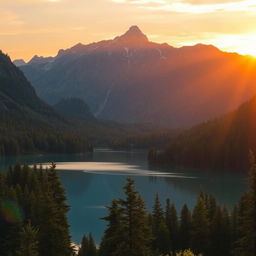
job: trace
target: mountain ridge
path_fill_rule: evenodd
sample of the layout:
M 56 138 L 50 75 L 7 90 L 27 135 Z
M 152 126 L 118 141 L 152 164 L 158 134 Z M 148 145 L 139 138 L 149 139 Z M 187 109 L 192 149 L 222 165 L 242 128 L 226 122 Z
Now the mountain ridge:
M 235 109 L 243 102 L 251 97 L 256 91 L 252 85 L 256 82 L 256 78 L 252 70 L 256 69 L 256 61 L 250 58 L 231 53 L 226 53 L 211 45 L 198 44 L 194 46 L 186 46 L 179 48 L 175 48 L 166 44 L 151 43 L 138 27 L 133 26 L 126 33 L 111 40 L 105 40 L 87 45 L 79 44 L 65 50 L 60 50 L 57 56 L 45 63 L 36 64 L 31 63 L 21 67 L 25 74 L 42 98 L 53 104 L 62 98 L 70 97 L 79 97 L 87 102 L 93 113 L 98 118 L 130 123 L 139 122 L 146 122 L 168 124 L 174 127 L 190 126 L 215 117 Z

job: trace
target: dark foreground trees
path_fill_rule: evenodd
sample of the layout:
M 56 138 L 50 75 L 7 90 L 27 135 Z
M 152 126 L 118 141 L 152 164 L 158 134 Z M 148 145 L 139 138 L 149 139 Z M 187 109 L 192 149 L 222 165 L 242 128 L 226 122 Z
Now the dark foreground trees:
M 247 193 L 242 196 L 236 209 L 236 230 L 234 231 L 234 235 L 236 238 L 233 253 L 234 256 L 256 256 L 256 164 L 254 155 L 251 152 L 251 164 L 249 180 L 249 189 Z
M 100 255 L 103 256 L 111 255 L 116 256 L 145 256 L 149 255 L 149 251 L 151 239 L 151 235 L 148 217 L 145 208 L 144 202 L 141 198 L 139 194 L 134 187 L 134 182 L 132 179 L 128 179 L 126 184 L 124 188 L 125 194 L 125 199 L 120 199 L 112 201 L 112 206 L 108 208 L 109 212 L 109 215 L 103 219 L 109 222 L 108 227 L 103 238 L 100 251 Z
M 175 207 L 169 199 L 166 202 L 166 208 L 162 207 L 159 196 L 156 196 L 154 205 L 151 214 L 146 214 L 144 204 L 140 196 L 134 187 L 134 181 L 130 179 L 127 180 L 127 184 L 124 188 L 126 199 L 120 199 L 114 200 L 108 210 L 108 216 L 103 218 L 108 224 L 99 251 L 99 256 L 148 256 L 171 255 L 193 255 L 193 253 L 186 249 L 190 249 L 197 254 L 202 254 L 206 256 L 256 256 L 256 163 L 253 154 L 250 159 L 252 159 L 249 181 L 249 190 L 241 199 L 238 204 L 233 210 L 229 210 L 225 207 L 218 205 L 214 197 L 200 192 L 195 206 L 191 212 L 185 204 L 178 216 Z
M 85 234 L 82 239 L 82 240 L 78 254 L 78 256 L 97 256 L 97 251 L 95 243 L 93 238 L 91 234 L 89 234 L 88 238 Z
M 70 256 L 72 252 L 70 244 L 69 226 L 68 225 L 66 215 L 68 208 L 66 204 L 66 197 L 58 176 L 54 169 L 54 165 L 45 170 L 36 168 L 32 169 L 27 166 L 16 165 L 14 168 L 10 168 L 8 172 L 0 175 L 0 256 L 55 256 L 59 255 L 66 256 Z

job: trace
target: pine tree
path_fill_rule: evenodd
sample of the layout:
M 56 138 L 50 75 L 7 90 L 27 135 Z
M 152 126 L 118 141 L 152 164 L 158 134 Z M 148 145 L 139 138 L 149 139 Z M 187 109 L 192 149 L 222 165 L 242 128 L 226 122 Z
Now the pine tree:
M 231 255 L 232 241 L 232 230 L 231 217 L 229 212 L 227 208 L 225 207 L 223 207 L 222 212 L 222 218 L 223 216 L 222 223 L 222 232 L 223 236 L 222 247 L 222 252 L 224 256 L 228 256 Z
M 141 198 L 139 194 L 134 187 L 134 180 L 128 178 L 127 183 L 124 187 L 124 190 L 126 198 L 124 199 L 120 199 L 119 201 L 122 217 L 121 221 L 120 234 L 121 242 L 118 247 L 114 255 L 119 256 L 149 256 L 149 247 L 151 240 L 151 234 L 148 222 L 147 214 L 145 208 L 144 202 Z
M 209 235 L 210 241 L 210 246 L 209 255 L 215 256 L 217 254 L 220 256 L 226 256 L 230 255 L 230 249 L 231 251 L 230 244 L 231 240 L 230 222 L 228 214 L 226 209 L 225 208 L 221 209 L 221 207 L 217 207 L 216 210 L 215 214 L 213 218 L 210 230 L 210 237 Z
M 191 248 L 191 241 L 192 223 L 192 217 L 190 212 L 186 204 L 185 204 L 182 209 L 181 212 L 181 216 L 179 230 L 179 242 L 180 248 L 184 250 L 187 249 Z
M 92 234 L 91 235 L 90 233 L 88 238 L 86 235 L 83 236 L 80 249 L 79 248 L 78 256 L 97 256 L 97 251 L 96 247 Z
M 109 215 L 103 218 L 102 219 L 108 222 L 107 229 L 105 230 L 103 238 L 100 246 L 99 255 L 102 256 L 114 255 L 114 254 L 117 250 L 117 248 L 121 242 L 121 237 L 119 236 L 121 227 L 121 210 L 118 204 L 118 200 L 113 200 L 111 206 L 107 207 L 109 214 Z
M 235 206 L 232 211 L 231 218 L 231 239 L 230 237 L 231 241 L 231 255 L 233 255 L 233 252 L 235 248 L 235 245 L 238 239 L 239 239 L 238 224 L 238 206 Z
M 93 238 L 92 234 L 89 234 L 88 245 L 88 255 L 86 256 L 97 256 L 97 250 L 94 239 Z
M 157 226 L 160 222 L 164 221 L 164 212 L 161 205 L 159 198 L 159 196 L 157 193 L 155 200 L 155 202 L 153 208 L 152 216 L 153 226 Z
M 86 256 L 90 255 L 88 253 L 89 241 L 86 235 L 84 235 L 82 239 L 81 246 L 78 253 L 78 256 Z
M 53 215 L 55 218 L 54 222 L 55 232 L 56 237 L 54 243 L 55 241 L 55 249 L 59 248 L 58 251 L 64 256 L 68 256 L 72 253 L 71 244 L 71 239 L 69 233 L 69 226 L 67 220 L 66 214 L 70 208 L 66 204 L 67 197 L 66 199 L 65 191 L 61 184 L 60 179 L 55 169 L 56 166 L 53 162 L 47 173 L 48 174 L 49 194 L 49 198 L 51 202 Z
M 250 242 L 248 245 L 249 248 L 250 246 L 253 255 L 256 255 L 256 162 L 255 157 L 253 152 L 250 152 L 250 156 L 251 166 L 249 176 L 249 193 L 250 207 L 249 211 L 251 226 L 251 231 L 252 233 L 250 238 Z
M 252 232 L 253 228 L 252 230 L 251 219 L 252 219 L 251 212 L 251 206 L 250 204 L 251 202 L 249 193 L 245 193 L 241 198 L 238 205 L 237 210 L 237 239 L 234 243 L 232 253 L 233 256 L 251 256 L 255 255 L 252 247 L 254 234 Z
M 69 208 L 66 204 L 66 200 L 67 200 L 64 188 L 63 187 L 61 184 L 59 176 L 56 171 L 55 168 L 56 168 L 56 164 L 52 163 L 47 173 L 48 173 L 48 182 L 51 195 L 56 203 L 58 208 L 66 213 L 69 209 Z M 64 222 L 66 226 L 66 219 L 62 213 L 62 223 Z
M 164 213 L 158 195 L 156 195 L 155 202 L 153 207 L 152 218 L 151 217 L 152 225 L 152 231 L 153 235 L 152 248 L 154 252 L 163 254 L 167 254 L 170 250 L 170 234 L 165 222 Z
M 53 201 L 51 197 L 46 193 L 41 195 L 38 199 L 38 205 L 40 205 L 40 207 L 38 211 L 38 223 L 39 231 L 40 231 L 38 235 L 39 243 L 39 251 L 40 255 L 47 255 L 52 256 L 56 255 L 59 251 L 63 251 L 62 245 L 60 240 L 58 236 L 60 234 L 63 232 L 61 226 L 59 226 L 57 219 L 59 214 L 57 212 L 56 206 Z M 62 254 L 66 256 L 68 254 Z
M 0 172 L 0 201 L 1 201 L 4 195 L 5 189 L 5 184 L 4 177 Z
M 10 168 L 6 174 L 0 175 L 0 206 L 2 214 L 0 214 L 0 256 L 7 256 L 19 254 L 26 255 L 54 256 L 58 255 L 65 256 L 70 256 L 72 252 L 66 215 L 68 208 L 65 203 L 66 197 L 54 167 L 49 170 L 42 170 L 32 169 L 27 166 L 16 165 L 14 168 Z M 10 208 L 14 214 L 6 218 L 4 211 L 8 211 L 6 214 L 10 212 Z M 35 229 L 38 230 L 35 243 L 32 242 Z M 34 250 L 35 244 L 38 248 Z M 23 223 L 30 223 L 25 225 Z
M 17 256 L 37 256 L 39 255 L 38 250 L 38 241 L 37 239 L 38 229 L 34 228 L 31 224 L 30 221 L 29 223 L 25 225 L 21 232 L 21 243 L 20 247 L 17 252 Z
M 212 221 L 215 215 L 217 207 L 217 203 L 215 197 L 214 197 L 211 195 L 205 193 L 201 193 L 201 198 L 205 201 L 206 209 L 207 207 L 208 218 L 210 222 Z
M 2 250 L 0 255 L 3 256 L 15 255 L 20 246 L 21 234 L 22 227 L 22 223 L 21 222 L 17 222 L 11 224 L 9 223 L 6 225 L 4 230 L 1 230 L 1 236 L 3 237 L 2 246 Z
M 209 247 L 209 223 L 207 209 L 205 203 L 205 201 L 199 196 L 192 215 L 192 237 L 191 235 L 192 243 L 192 248 L 196 253 L 200 253 L 207 254 Z
M 169 231 L 170 237 L 170 243 L 171 249 L 174 253 L 178 248 L 178 242 L 179 238 L 178 227 L 178 219 L 176 210 L 174 204 L 171 203 L 170 199 L 167 199 L 166 202 L 166 208 L 165 217 L 166 225 Z
M 239 203 L 237 213 L 238 235 L 237 241 L 236 241 L 234 246 L 233 255 L 238 256 L 255 256 L 256 254 L 256 196 L 256 163 L 254 155 L 251 151 L 250 154 L 251 166 L 249 174 L 249 191 L 241 199 Z

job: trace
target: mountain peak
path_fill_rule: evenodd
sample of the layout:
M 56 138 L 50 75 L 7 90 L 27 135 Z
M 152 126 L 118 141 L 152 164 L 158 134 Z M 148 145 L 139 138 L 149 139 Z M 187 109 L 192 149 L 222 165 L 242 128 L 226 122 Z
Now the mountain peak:
M 133 25 L 133 27 L 132 25 L 126 33 L 127 34 L 139 35 L 143 34 L 139 27 L 137 25 Z
M 18 67 L 28 64 L 22 59 L 17 59 L 12 62 Z
M 149 42 L 148 41 L 148 39 L 146 35 L 144 34 L 143 33 L 138 26 L 134 25 L 129 28 L 129 29 L 126 33 L 114 39 L 120 43 L 121 43 L 129 45 L 136 45 Z

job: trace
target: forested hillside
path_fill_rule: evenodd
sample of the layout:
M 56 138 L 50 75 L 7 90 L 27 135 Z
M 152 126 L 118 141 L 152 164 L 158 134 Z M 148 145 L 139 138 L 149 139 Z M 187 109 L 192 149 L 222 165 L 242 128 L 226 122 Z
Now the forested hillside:
M 61 100 L 53 106 L 56 112 L 65 118 L 77 133 L 88 138 L 96 147 L 109 147 L 117 149 L 127 149 L 129 150 L 134 148 L 139 149 L 147 149 L 155 145 L 162 146 L 166 145 L 166 142 L 178 135 L 181 130 L 167 128 L 163 126 L 148 124 L 150 123 L 144 123 L 124 124 L 108 120 L 99 120 L 92 114 L 87 104 L 80 98 L 66 98 Z
M 94 117 L 86 103 L 79 98 L 69 98 L 63 99 L 53 107 L 48 105 L 38 98 L 34 90 L 20 70 L 12 64 L 8 56 L 1 53 L 0 58 L 0 155 L 8 155 L 39 152 L 56 153 L 78 153 L 87 151 L 92 149 L 91 143 L 97 146 L 109 146 L 126 148 L 130 148 L 130 144 L 143 148 L 147 147 L 150 139 L 149 135 L 164 132 L 168 138 L 169 136 L 167 129 L 153 126 L 149 124 L 122 124 L 112 121 L 98 120 Z M 141 138 L 145 136 L 145 140 Z M 133 138 L 131 142 L 129 138 Z
M 256 97 L 255 97 L 244 104 L 235 111 L 226 115 L 211 121 L 206 122 L 196 126 L 180 134 L 176 139 L 172 140 L 164 151 L 159 153 L 155 150 L 150 150 L 149 155 L 149 160 L 152 164 L 171 165 L 175 165 L 191 167 L 217 168 L 221 167 L 231 170 L 246 170 L 248 167 L 248 154 L 250 150 L 256 151 Z
M 41 118 L 50 118 L 58 120 L 58 116 L 48 105 L 38 98 L 33 87 L 29 83 L 22 72 L 14 65 L 12 63 L 9 57 L 1 52 L 0 53 L 0 95 L 1 99 L 0 104 L 0 110 L 2 113 L 15 114 L 28 114 L 28 111 L 33 112 L 34 116 L 38 115 L 38 119 Z
M 76 135 L 73 130 L 64 118 L 59 115 L 49 106 L 41 100 L 40 100 L 31 86 L 21 71 L 17 67 L 13 65 L 9 57 L 0 52 L 0 155 L 8 155 L 24 153 L 41 152 L 55 152 L 59 153 L 70 152 L 87 152 L 90 146 L 86 138 Z
M 80 98 L 65 98 L 63 99 L 62 99 L 57 103 L 53 106 L 56 111 L 57 112 L 70 118 L 83 119 L 81 120 L 91 121 L 95 121 L 96 119 L 91 112 L 89 106 Z

